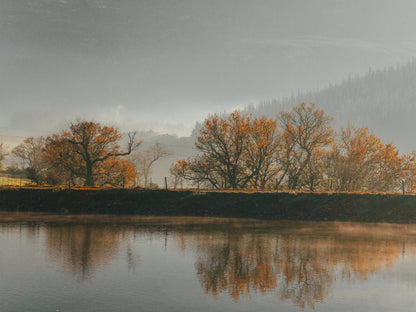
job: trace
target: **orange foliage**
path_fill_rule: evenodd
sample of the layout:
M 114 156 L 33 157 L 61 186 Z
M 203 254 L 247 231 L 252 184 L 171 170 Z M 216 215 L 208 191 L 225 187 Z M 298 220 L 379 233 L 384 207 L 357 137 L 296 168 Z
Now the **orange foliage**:
M 225 117 L 213 116 L 205 120 L 195 144 L 201 155 L 185 160 L 181 160 L 172 166 L 171 171 L 175 176 L 179 176 L 197 183 L 206 183 L 215 188 L 230 188 L 234 189 L 250 187 L 263 188 L 273 175 L 273 164 L 275 160 L 273 156 L 278 147 L 280 140 L 276 121 L 265 118 L 253 119 L 251 115 L 235 111 Z
M 415 192 L 416 190 L 416 152 L 411 152 L 413 153 L 406 154 L 402 156 L 402 169 L 400 174 L 400 178 L 402 181 L 402 187 L 409 192 Z
M 137 174 L 135 168 L 131 161 L 125 159 L 109 158 L 101 164 L 98 170 L 98 177 L 96 183 L 101 186 L 107 185 L 116 186 L 126 187 L 130 187 L 134 186 L 135 178 L 136 180 Z
M 283 145 L 282 162 L 285 169 L 285 175 L 287 175 L 289 189 L 299 189 L 306 184 L 310 190 L 314 190 L 315 177 L 315 173 L 311 166 L 316 165 L 316 159 L 320 154 L 319 150 L 325 147 L 333 141 L 333 131 L 330 124 L 332 119 L 321 110 L 317 109 L 314 104 L 307 105 L 304 103 L 296 107 L 290 112 L 281 112 L 279 118 L 283 128 L 283 137 L 285 144 Z
M 70 125 L 70 129 L 62 131 L 62 134 L 55 134 L 47 138 L 45 148 L 45 159 L 50 165 L 65 174 L 66 178 L 70 182 L 77 178 L 81 179 L 86 186 L 90 186 L 95 184 L 99 181 L 112 184 L 119 178 L 120 174 L 126 174 L 125 180 L 131 181 L 132 176 L 131 170 L 132 166 L 125 161 L 119 162 L 118 158 L 124 156 L 129 155 L 134 148 L 141 143 L 134 143 L 134 138 L 135 134 L 129 134 L 129 140 L 126 152 L 120 149 L 118 142 L 121 138 L 121 135 L 115 127 L 102 126 L 98 123 L 83 121 L 79 121 Z M 109 176 L 113 179 L 108 180 Z
M 283 184 L 287 184 L 287 189 L 292 190 L 361 192 L 361 191 L 384 192 L 397 191 L 403 180 L 407 188 L 411 190 L 416 186 L 413 182 L 416 171 L 416 154 L 400 156 L 397 148 L 392 144 L 385 144 L 366 128 L 355 128 L 350 125 L 339 133 L 334 133 L 331 124 L 332 119 L 314 105 L 302 103 L 288 112 L 282 111 L 278 117 L 280 129 L 276 120 L 265 118 L 254 118 L 250 115 L 235 111 L 223 117 L 215 115 L 207 118 L 203 124 L 195 146 L 201 152 L 198 156 L 179 161 L 171 166 L 171 172 L 175 179 L 183 178 L 206 188 L 227 189 L 274 189 Z
M 369 132 L 367 128 L 355 128 L 350 125 L 347 129 L 342 129 L 327 156 L 326 168 L 328 177 L 333 181 L 334 189 L 338 191 L 389 191 L 394 190 L 397 186 L 402 168 L 402 160 L 396 147 L 391 144 L 383 144 L 380 139 L 373 134 Z

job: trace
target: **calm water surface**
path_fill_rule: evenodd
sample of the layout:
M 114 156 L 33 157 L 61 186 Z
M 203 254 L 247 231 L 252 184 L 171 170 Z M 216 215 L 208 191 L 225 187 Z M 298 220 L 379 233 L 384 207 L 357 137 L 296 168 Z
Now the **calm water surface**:
M 204 218 L 147 218 L 143 217 L 121 218 L 105 216 L 41 216 L 30 214 L 11 214 L 1 213 L 0 218 L 0 311 L 217 311 L 416 311 L 416 226 L 376 224 L 260 221 Z

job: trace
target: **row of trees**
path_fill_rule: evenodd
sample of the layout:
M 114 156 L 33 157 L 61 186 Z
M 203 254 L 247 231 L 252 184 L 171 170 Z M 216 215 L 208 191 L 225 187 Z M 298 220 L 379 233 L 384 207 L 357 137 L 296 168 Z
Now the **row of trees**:
M 206 119 L 201 128 L 195 146 L 199 152 L 197 156 L 177 161 L 171 168 L 171 172 L 175 177 L 185 179 L 192 183 L 218 189 L 242 189 L 246 188 L 263 189 L 274 189 L 281 188 L 299 190 L 322 191 L 326 190 L 341 191 L 396 191 L 406 183 L 408 188 L 413 188 L 413 178 L 416 171 L 415 154 L 401 155 L 394 145 L 384 143 L 366 128 L 355 128 L 350 124 L 339 132 L 335 132 L 331 125 L 332 119 L 322 110 L 316 108 L 314 104 L 307 105 L 303 103 L 289 112 L 279 112 L 277 119 L 261 118 L 253 118 L 251 114 L 242 113 L 235 111 L 225 116 L 214 115 Z
M 227 115 L 214 115 L 208 118 L 200 125 L 195 145 L 198 155 L 177 161 L 169 169 L 177 186 L 182 179 L 201 187 L 220 189 L 283 189 L 321 191 L 396 191 L 401 187 L 413 191 L 416 168 L 416 153 L 401 155 L 393 144 L 386 144 L 366 128 L 356 128 L 350 124 L 336 133 L 331 126 L 332 119 L 322 110 L 316 108 L 314 104 L 302 104 L 287 112 L 282 110 L 275 119 L 263 117 L 257 119 L 250 114 L 235 111 Z M 78 121 L 71 124 L 69 128 L 46 138 L 29 138 L 12 150 L 11 154 L 18 162 L 18 167 L 26 172 L 27 176 L 37 184 L 48 184 L 133 186 L 140 185 L 148 188 L 152 167 L 159 159 L 168 155 L 169 151 L 162 144 L 155 144 L 143 152 L 138 149 L 140 142 L 135 141 L 135 133 L 128 133 L 125 149 L 119 147 L 122 136 L 116 127 L 103 126 L 96 122 Z M 4 147 L 0 146 L 0 162 L 6 153 Z
M 69 128 L 58 134 L 54 134 L 46 138 L 41 137 L 37 138 L 30 137 L 26 139 L 19 145 L 12 150 L 11 154 L 18 162 L 17 167 L 26 172 L 28 178 L 38 184 L 62 184 L 91 186 L 95 185 L 134 186 L 138 184 L 138 176 L 143 177 L 145 187 L 149 186 L 148 181 L 153 164 L 159 159 L 169 153 L 162 145 L 157 144 L 144 151 L 137 150 L 141 142 L 135 141 L 135 133 L 127 133 L 128 141 L 124 149 L 120 148 L 119 141 L 123 138 L 117 127 L 103 126 L 96 122 L 78 121 L 71 124 Z

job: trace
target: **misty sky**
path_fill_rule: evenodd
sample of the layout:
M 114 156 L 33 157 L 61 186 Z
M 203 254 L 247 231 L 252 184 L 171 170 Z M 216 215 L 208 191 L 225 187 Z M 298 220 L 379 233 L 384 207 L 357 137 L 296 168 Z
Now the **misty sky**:
M 115 123 L 125 130 L 152 129 L 184 135 L 189 131 L 196 120 L 204 118 L 209 112 L 221 111 L 328 85 L 369 70 L 407 62 L 416 55 L 416 0 L 274 0 L 268 1 L 216 0 L 0 0 L 0 106 L 0 134 L 21 136 L 42 135 L 66 126 L 67 122 L 77 117 Z

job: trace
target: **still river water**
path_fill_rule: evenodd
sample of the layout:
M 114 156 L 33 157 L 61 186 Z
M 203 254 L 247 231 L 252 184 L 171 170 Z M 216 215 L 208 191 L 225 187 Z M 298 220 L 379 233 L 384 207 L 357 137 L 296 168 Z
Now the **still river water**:
M 87 216 L 42 216 L 31 214 L 16 214 L 0 213 L 0 311 L 43 311 L 258 311 L 416 311 L 416 226 L 377 224 L 262 221 L 248 220 L 203 218 L 182 218 Z

